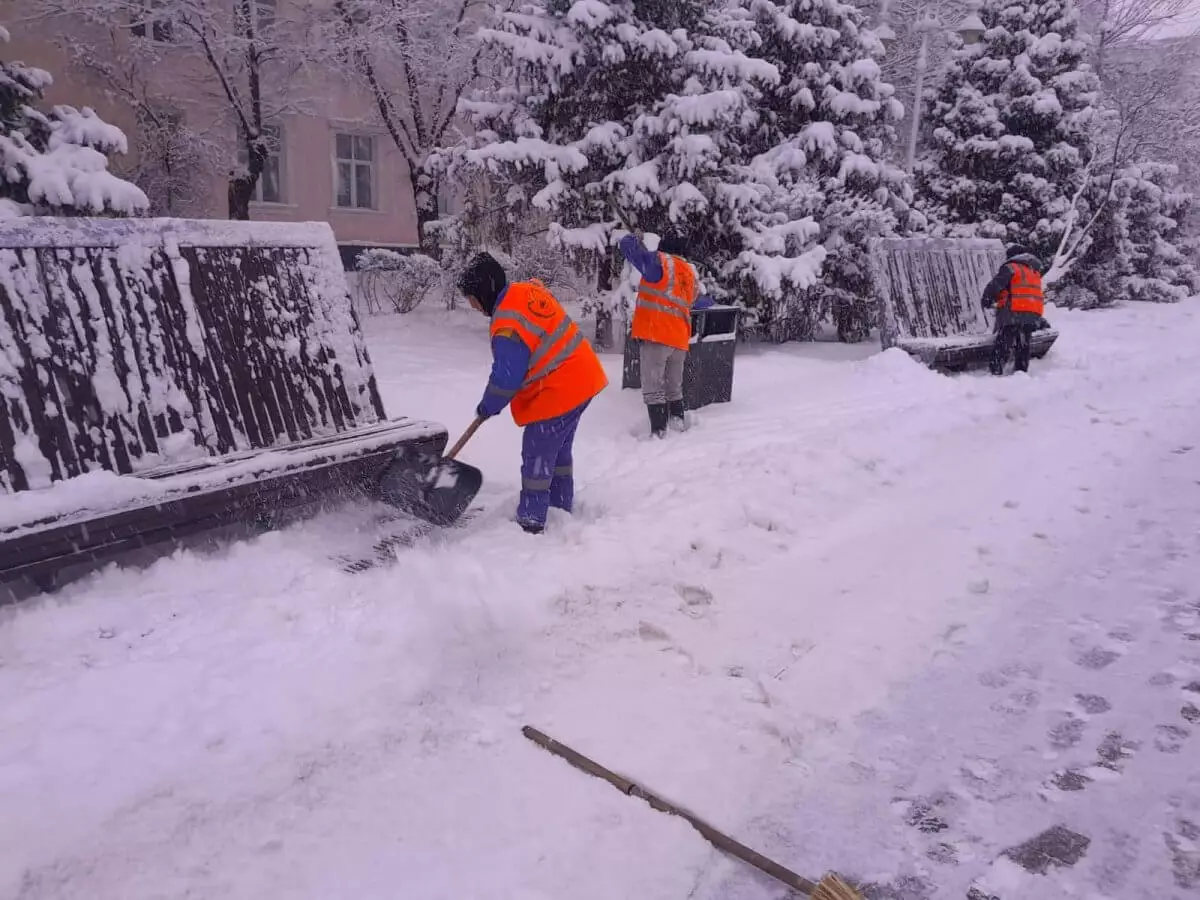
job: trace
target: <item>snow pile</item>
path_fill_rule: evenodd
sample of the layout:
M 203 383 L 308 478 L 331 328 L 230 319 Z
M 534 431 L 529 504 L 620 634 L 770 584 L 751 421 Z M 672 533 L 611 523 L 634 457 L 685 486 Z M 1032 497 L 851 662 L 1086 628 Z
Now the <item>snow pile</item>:
M 21 214 L 102 214 L 135 215 L 145 213 L 150 203 L 140 188 L 109 173 L 107 154 L 128 152 L 127 141 L 121 130 L 101 120 L 92 109 L 59 105 L 45 115 L 33 106 L 53 81 L 48 72 L 0 59 L 0 218 Z M 7 31 L 0 36 L 0 48 L 8 40 Z

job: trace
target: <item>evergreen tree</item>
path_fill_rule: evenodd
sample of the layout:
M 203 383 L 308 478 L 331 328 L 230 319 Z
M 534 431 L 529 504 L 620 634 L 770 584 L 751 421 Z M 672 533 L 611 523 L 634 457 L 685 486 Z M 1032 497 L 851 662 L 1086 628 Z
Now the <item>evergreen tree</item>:
M 618 218 L 649 233 L 677 232 L 687 239 L 709 292 L 751 307 L 773 338 L 810 337 L 819 319 L 837 311 L 843 338 L 865 336 L 869 287 L 862 263 L 868 238 L 891 231 L 897 214 L 906 213 L 903 175 L 882 160 L 901 112 L 873 59 L 881 50 L 854 8 L 836 0 L 732 0 L 718 4 L 581 0 L 550 0 L 545 9 L 530 8 L 505 16 L 500 27 L 483 35 L 499 54 L 501 88 L 462 103 L 476 131 L 456 157 L 488 170 L 505 195 L 509 222 L 528 222 L 532 213 L 547 216 L 550 237 L 578 257 L 607 261 Z M 832 258 L 831 277 L 818 284 L 822 260 Z
M 678 61 L 688 48 L 688 35 L 705 12 L 702 0 L 545 0 L 544 4 L 530 4 L 500 16 L 496 27 L 479 31 L 494 65 L 497 88 L 475 92 L 458 105 L 474 131 L 460 145 L 434 156 L 434 170 L 452 170 L 457 181 L 470 181 L 474 172 L 484 171 L 505 212 L 495 229 L 502 250 L 512 251 L 515 237 L 544 227 L 551 241 L 569 254 L 580 270 L 599 270 L 601 292 L 611 290 L 618 267 L 612 237 L 617 224 L 608 176 L 625 165 L 628 138 L 636 118 L 681 86 Z M 602 303 L 597 310 L 597 331 L 603 342 L 612 311 Z
M 1074 196 L 1086 174 L 1092 151 L 1089 131 L 1097 99 L 1098 81 L 1085 62 L 1086 45 L 1077 38 L 1078 13 L 1073 0 L 986 0 L 980 14 L 987 30 L 979 42 L 954 51 L 925 121 L 931 150 L 917 169 L 918 196 L 923 210 L 949 234 L 976 234 L 1024 244 L 1047 260 L 1056 250 Z
M 1129 185 L 1128 211 L 1131 264 L 1125 294 L 1129 299 L 1157 302 L 1177 302 L 1200 291 L 1200 275 L 1181 249 L 1186 246 L 1181 224 L 1194 203 L 1194 197 L 1175 188 L 1174 181 L 1178 173 L 1174 166 L 1146 163 L 1130 167 L 1124 175 Z
M 872 293 L 866 262 L 869 241 L 909 225 L 911 191 L 903 172 L 888 161 L 888 147 L 896 140 L 895 127 L 904 110 L 883 78 L 878 61 L 884 50 L 857 8 L 840 0 L 741 0 L 755 21 L 760 42 L 754 53 L 779 67 L 781 81 L 766 92 L 764 122 L 755 162 L 767 162 L 788 193 L 791 206 L 810 210 L 820 224 L 818 238 L 827 256 L 819 282 L 794 295 L 775 331 L 779 337 L 811 337 L 819 321 L 833 319 L 843 340 L 865 339 L 872 319 L 868 299 Z
M 0 58 L 0 215 L 44 214 L 83 215 L 109 213 L 130 214 L 145 212 L 149 201 L 137 187 L 107 172 L 107 153 L 127 151 L 126 137 L 120 130 L 100 119 L 91 109 L 77 110 L 69 106 L 54 106 L 47 115 L 34 107 L 53 80 L 46 71 Z M 8 32 L 0 27 L 0 47 L 8 41 Z

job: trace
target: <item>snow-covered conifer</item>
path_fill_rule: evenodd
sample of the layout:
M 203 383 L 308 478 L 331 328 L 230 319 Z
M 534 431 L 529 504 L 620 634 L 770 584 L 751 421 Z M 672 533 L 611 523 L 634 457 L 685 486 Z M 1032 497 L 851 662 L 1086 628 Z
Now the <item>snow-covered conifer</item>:
M 52 80 L 46 71 L 0 58 L 0 215 L 43 214 L 71 215 L 138 214 L 147 210 L 148 200 L 139 188 L 109 173 L 107 154 L 127 152 L 126 136 L 119 129 L 105 122 L 89 108 L 77 109 L 62 104 L 44 114 L 35 107 Z M 0 27 L 0 46 L 8 42 L 8 33 Z
M 808 209 L 819 224 L 818 240 L 826 256 L 819 282 L 791 295 L 785 314 L 788 322 L 774 325 L 776 337 L 809 337 L 820 320 L 834 318 L 842 340 L 862 340 L 869 330 L 871 289 L 866 262 L 868 241 L 907 223 L 911 193 L 903 173 L 888 161 L 888 147 L 895 139 L 895 124 L 904 114 L 891 86 L 883 80 L 878 60 L 884 50 L 857 8 L 840 0 L 742 0 L 753 17 L 760 41 L 755 54 L 779 67 L 781 81 L 765 92 L 763 117 L 766 124 L 752 164 L 759 177 L 779 181 L 792 208 Z
M 1090 132 L 1099 83 L 1085 61 L 1087 46 L 1077 37 L 1078 15 L 1074 0 L 986 0 L 980 14 L 987 29 L 979 43 L 962 46 L 953 53 L 925 120 L 931 150 L 918 166 L 918 194 L 922 207 L 951 234 L 976 234 L 1024 244 L 1048 261 L 1055 253 L 1071 207 L 1071 199 L 1082 184 L 1092 152 Z

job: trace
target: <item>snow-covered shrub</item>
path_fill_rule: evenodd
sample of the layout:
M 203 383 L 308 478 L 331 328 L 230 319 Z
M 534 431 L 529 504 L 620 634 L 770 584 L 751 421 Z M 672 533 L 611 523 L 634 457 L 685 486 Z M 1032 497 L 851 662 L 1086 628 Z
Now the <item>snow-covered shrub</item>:
M 359 290 L 366 300 L 369 311 L 388 309 L 401 314 L 410 312 L 418 306 L 441 279 L 443 269 L 437 260 L 419 253 L 405 254 L 381 248 L 372 248 L 359 254 L 356 261 Z
M 1068 276 L 1068 283 L 1080 286 L 1096 299 L 1096 305 L 1111 305 L 1122 300 L 1153 302 L 1177 302 L 1200 291 L 1200 274 L 1185 252 L 1189 242 L 1182 226 L 1194 199 L 1175 187 L 1176 167 L 1145 163 L 1127 166 L 1118 173 L 1094 178 L 1093 205 L 1106 201 L 1090 233 L 1087 250 Z
M 134 215 L 144 213 L 150 204 L 140 188 L 109 173 L 107 154 L 128 152 L 126 136 L 119 129 L 103 121 L 92 109 L 58 105 L 43 114 L 35 105 L 52 82 L 49 72 L 0 58 L 0 215 L 42 214 L 63 215 Z M 8 32 L 0 27 L 0 47 L 9 40 Z

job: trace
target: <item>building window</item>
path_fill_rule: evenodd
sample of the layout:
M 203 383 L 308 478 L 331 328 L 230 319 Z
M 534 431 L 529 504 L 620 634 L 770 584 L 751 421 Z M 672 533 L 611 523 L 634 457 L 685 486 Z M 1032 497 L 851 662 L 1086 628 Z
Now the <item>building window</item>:
M 338 133 L 335 138 L 336 205 L 341 208 L 358 209 L 375 209 L 375 140 L 373 136 Z
M 271 203 L 280 204 L 286 202 L 284 189 L 285 167 L 285 145 L 283 129 L 278 125 L 263 125 L 263 136 L 267 144 L 268 152 L 263 169 L 256 184 L 252 201 L 260 203 Z M 248 152 L 244 145 L 239 148 L 239 165 L 248 166 Z
M 255 12 L 257 31 L 262 32 L 270 28 L 275 24 L 277 11 L 277 0 L 251 0 L 255 7 Z
M 245 34 L 249 31 L 246 26 L 246 16 L 248 12 L 254 15 L 255 33 L 262 33 L 272 27 L 276 23 L 277 7 L 277 0 L 233 0 L 235 17 L 239 32 Z
M 134 14 L 131 23 L 131 29 L 134 35 L 144 38 L 148 37 L 157 42 L 168 43 L 173 42 L 174 38 L 173 22 L 168 15 L 163 14 L 155 15 L 165 6 L 165 0 L 140 0 L 135 5 L 137 10 Z

